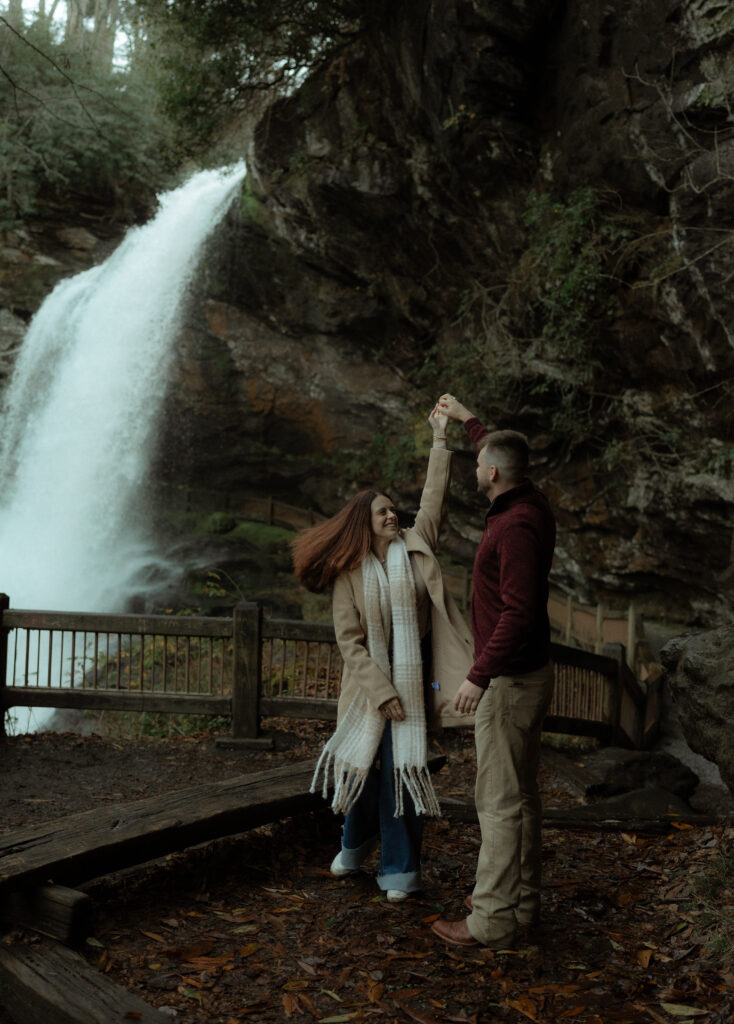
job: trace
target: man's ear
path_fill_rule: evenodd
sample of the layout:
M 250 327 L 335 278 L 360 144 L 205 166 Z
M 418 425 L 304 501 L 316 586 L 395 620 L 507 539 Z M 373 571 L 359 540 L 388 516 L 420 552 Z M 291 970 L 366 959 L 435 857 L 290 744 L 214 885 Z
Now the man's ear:
M 489 464 L 489 477 L 491 482 L 494 482 L 498 478 L 499 474 L 498 467 L 494 464 Z

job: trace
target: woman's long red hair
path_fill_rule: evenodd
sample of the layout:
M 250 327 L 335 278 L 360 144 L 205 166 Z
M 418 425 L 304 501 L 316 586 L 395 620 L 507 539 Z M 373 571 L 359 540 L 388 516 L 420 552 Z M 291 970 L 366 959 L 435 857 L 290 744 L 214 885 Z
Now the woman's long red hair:
M 292 543 L 294 572 L 300 583 L 308 590 L 319 593 L 327 589 L 342 572 L 352 569 L 359 565 L 368 553 L 372 544 L 371 505 L 376 497 L 386 495 L 381 491 L 369 489 L 358 492 L 341 510 L 325 522 L 302 531 Z

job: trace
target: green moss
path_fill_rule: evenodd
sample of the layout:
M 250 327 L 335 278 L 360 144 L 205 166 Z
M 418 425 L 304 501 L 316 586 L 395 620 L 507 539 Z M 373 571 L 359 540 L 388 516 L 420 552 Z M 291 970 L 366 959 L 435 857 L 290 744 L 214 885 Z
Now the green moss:
M 290 552 L 290 542 L 295 535 L 293 531 L 280 527 L 252 521 L 242 521 L 237 524 L 231 532 L 230 537 L 244 540 L 259 550 L 272 554 L 282 554 Z

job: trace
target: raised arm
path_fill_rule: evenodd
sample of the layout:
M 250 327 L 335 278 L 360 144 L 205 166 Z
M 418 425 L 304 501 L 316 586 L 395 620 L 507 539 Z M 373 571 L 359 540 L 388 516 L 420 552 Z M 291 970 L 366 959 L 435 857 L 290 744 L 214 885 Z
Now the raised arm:
M 448 393 L 442 395 L 438 402 L 438 408 L 450 418 L 460 421 L 464 426 L 477 453 L 481 448 L 488 433 L 487 429 L 472 412 L 471 412 L 452 395 Z
M 413 528 L 433 551 L 437 548 L 446 494 L 450 478 L 451 452 L 446 449 L 446 431 L 448 420 L 447 415 L 441 411 L 438 402 L 427 419 L 433 430 L 433 445 L 429 457 L 429 463 L 420 503 L 420 507 Z

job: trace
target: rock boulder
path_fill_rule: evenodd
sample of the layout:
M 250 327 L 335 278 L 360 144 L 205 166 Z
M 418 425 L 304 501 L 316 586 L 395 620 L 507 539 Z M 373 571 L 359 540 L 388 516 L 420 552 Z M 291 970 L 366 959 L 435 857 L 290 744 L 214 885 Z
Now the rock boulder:
M 717 764 L 723 780 L 734 794 L 734 745 L 731 740 L 734 720 L 734 626 L 727 626 L 714 630 L 680 636 L 669 641 L 661 650 L 661 659 L 676 706 L 681 726 L 688 743 L 693 750 Z

